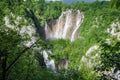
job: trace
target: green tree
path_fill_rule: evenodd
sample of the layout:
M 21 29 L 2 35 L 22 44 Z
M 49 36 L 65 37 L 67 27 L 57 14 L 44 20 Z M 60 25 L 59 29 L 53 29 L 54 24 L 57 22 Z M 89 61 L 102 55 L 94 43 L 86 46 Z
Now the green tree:
M 115 68 L 114 72 L 118 70 L 120 70 L 120 41 L 115 39 L 111 39 L 110 41 L 112 42 L 109 43 L 104 40 L 103 39 L 100 43 L 100 47 L 101 53 L 100 52 L 101 63 L 98 68 L 98 71 L 102 72 L 101 76 L 104 76 L 102 78 L 107 78 L 106 79 L 111 77 L 107 75 L 103 72 L 106 71 L 111 71 L 111 68 Z M 106 75 L 106 77 L 105 76 L 102 75 Z
M 120 6 L 120 0 L 111 0 L 111 7 L 119 8 Z
M 0 50 L 0 54 L 1 52 L 0 57 L 1 66 L 2 74 L 2 79 L 5 80 L 6 78 L 7 71 L 9 70 L 8 65 L 7 63 L 9 62 L 7 61 L 9 56 L 13 51 L 15 48 L 18 48 L 18 44 L 20 44 L 22 40 L 22 37 L 18 34 L 19 33 L 11 29 L 6 27 L 7 26 L 1 26 L 0 29 L 0 45 L 1 43 Z

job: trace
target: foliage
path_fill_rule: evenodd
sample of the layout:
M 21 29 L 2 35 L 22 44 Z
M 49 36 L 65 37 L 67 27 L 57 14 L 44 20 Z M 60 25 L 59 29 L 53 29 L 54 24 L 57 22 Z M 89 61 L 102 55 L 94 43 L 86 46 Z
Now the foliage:
M 118 69 L 120 69 L 120 58 L 119 60 L 120 54 L 120 49 L 119 51 L 120 47 L 120 41 L 117 40 L 113 38 L 113 40 L 112 38 L 110 44 L 105 41 L 101 41 L 100 45 L 101 49 L 101 55 L 100 53 L 101 57 L 101 62 L 102 64 L 101 65 L 102 71 L 109 70 L 114 67 Z
M 43 0 L 1 0 L 0 3 L 0 45 L 1 43 L 0 50 L 0 80 L 2 77 L 4 68 L 5 68 L 5 71 L 16 58 L 18 60 L 13 64 L 7 72 L 7 79 L 10 80 L 16 79 L 17 80 L 62 80 L 60 79 L 67 80 L 95 80 L 99 79 L 98 76 L 94 70 L 94 67 L 88 68 L 83 64 L 85 63 L 81 63 L 81 67 L 79 70 L 78 68 L 80 64 L 81 57 L 85 55 L 86 51 L 93 45 L 99 43 L 99 42 L 101 38 L 105 39 L 110 37 L 109 36 L 105 31 L 110 25 L 112 21 L 116 19 L 120 20 L 120 12 L 118 7 L 118 9 L 110 8 L 110 2 L 104 2 L 106 1 L 98 2 L 98 1 L 91 3 L 86 3 L 84 2 L 80 3 L 78 2 L 69 4 L 65 4 L 61 2 L 46 2 Z M 26 49 L 26 46 L 22 45 L 24 40 L 28 40 L 27 35 L 21 36 L 19 32 L 10 28 L 6 27 L 4 23 L 4 17 L 10 13 L 14 14 L 16 16 L 21 16 L 27 20 L 26 24 L 30 24 L 35 23 L 33 24 L 37 27 L 42 27 L 45 25 L 45 21 L 53 19 L 57 19 L 60 16 L 61 12 L 67 9 L 71 9 L 71 8 L 75 10 L 79 9 L 79 10 L 84 12 L 85 17 L 83 23 L 80 28 L 79 31 L 80 39 L 75 40 L 74 42 L 70 42 L 69 40 L 62 40 L 46 41 L 40 40 L 31 47 L 37 47 L 42 49 L 38 52 L 36 51 L 32 48 L 28 48 L 28 46 L 26 51 L 23 50 Z M 119 56 L 120 50 L 119 51 L 120 46 L 120 42 L 115 40 L 112 40 L 111 44 L 108 44 L 103 41 L 100 42 L 101 52 L 101 59 L 102 71 L 110 69 L 111 67 L 115 67 L 119 68 L 119 60 L 120 54 Z M 60 73 L 55 73 L 50 70 L 45 68 L 41 68 L 38 64 L 39 62 L 37 58 L 36 60 L 36 56 L 40 56 L 42 55 L 42 51 L 46 49 L 50 50 L 54 53 L 49 55 L 50 58 L 54 59 L 56 64 L 60 59 L 66 58 L 68 56 L 70 61 L 68 70 L 64 70 L 59 72 Z M 19 25 L 15 25 L 17 29 L 21 27 L 24 25 L 24 20 L 21 20 L 21 21 Z M 15 24 L 14 19 L 10 18 L 10 23 Z M 3 67 L 3 61 L 7 58 L 5 62 L 6 63 L 6 67 Z M 116 7 L 119 6 L 117 1 L 116 6 Z M 23 55 L 18 58 L 17 58 L 19 55 Z M 6 52 L 7 56 L 5 54 Z
M 111 7 L 119 8 L 120 6 L 120 1 L 118 0 L 111 0 Z
M 81 75 L 83 78 L 83 80 L 99 80 L 99 76 L 98 75 L 95 71 L 94 67 L 90 65 L 91 66 L 85 66 L 87 65 L 83 62 L 82 64 L 81 62 L 80 69 Z
M 70 48 L 70 41 L 65 40 L 62 39 L 58 40 L 51 41 L 51 43 L 53 46 L 52 50 L 53 48 L 53 55 L 52 53 L 51 57 L 54 57 L 55 61 L 58 62 L 58 60 L 65 58 L 67 58 L 67 56 L 69 56 L 71 51 Z

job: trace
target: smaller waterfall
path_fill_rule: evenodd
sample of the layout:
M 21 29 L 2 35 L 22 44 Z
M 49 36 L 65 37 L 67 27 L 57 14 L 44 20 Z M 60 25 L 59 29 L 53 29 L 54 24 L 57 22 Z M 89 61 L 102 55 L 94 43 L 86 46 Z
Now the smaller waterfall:
M 45 63 L 47 67 L 48 68 L 53 69 L 51 70 L 56 71 L 55 63 L 53 59 L 49 59 L 48 57 L 49 51 L 44 50 L 43 52 L 43 56 Z

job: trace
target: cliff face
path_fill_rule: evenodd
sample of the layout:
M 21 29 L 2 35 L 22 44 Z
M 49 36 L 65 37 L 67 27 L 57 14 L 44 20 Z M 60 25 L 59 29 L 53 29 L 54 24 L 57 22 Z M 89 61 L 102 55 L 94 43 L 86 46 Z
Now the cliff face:
M 60 17 L 56 20 L 48 20 L 50 21 L 46 22 L 45 27 L 45 32 L 46 40 L 51 40 L 63 38 L 61 39 L 70 39 L 68 40 L 73 41 L 78 38 L 78 30 L 83 21 L 84 16 L 83 13 L 78 10 L 75 12 L 72 11 L 72 10 L 68 10 L 64 12 L 63 11 Z

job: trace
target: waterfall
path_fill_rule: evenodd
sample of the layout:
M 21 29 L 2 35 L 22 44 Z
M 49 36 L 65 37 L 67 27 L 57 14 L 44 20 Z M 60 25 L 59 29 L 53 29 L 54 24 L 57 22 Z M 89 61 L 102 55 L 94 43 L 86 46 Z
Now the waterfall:
M 46 50 L 45 51 L 44 49 L 43 54 L 44 61 L 47 67 L 48 68 L 53 69 L 51 70 L 56 71 L 55 64 L 54 60 L 52 59 L 48 59 L 48 54 L 50 54 L 50 52 Z
M 62 27 L 58 27 L 58 28 L 55 33 L 56 38 L 62 38 L 63 33 L 62 32 Z M 64 12 L 63 11 L 60 17 L 59 17 L 57 26 L 59 26 L 63 23 L 61 21 L 63 21 L 62 15 L 63 16 L 64 16 Z M 63 24 L 63 25 L 64 25 L 65 24 Z
M 75 35 L 75 34 L 79 28 L 83 21 L 83 19 L 84 17 L 82 13 L 81 14 L 79 10 L 76 12 L 78 13 L 77 16 L 77 21 L 76 19 L 77 23 L 76 21 L 76 27 L 73 32 L 71 37 L 71 41 L 74 41 L 75 37 L 74 39 Z M 81 16 L 80 17 L 80 15 L 81 15 Z
M 83 21 L 84 16 L 83 13 L 78 10 L 76 11 L 74 11 L 70 9 L 66 11 L 64 11 L 62 12 L 60 17 L 56 20 L 51 20 L 45 23 L 45 30 L 46 40 L 47 40 L 62 39 L 60 38 L 65 39 L 70 39 L 68 40 L 73 41 L 78 38 L 78 30 L 81 25 Z
M 65 26 L 64 26 L 62 38 L 64 38 L 65 39 L 67 34 L 67 30 L 68 30 L 70 26 L 69 27 L 70 24 L 72 15 L 71 14 L 71 10 L 69 10 L 67 16 L 66 14 L 66 19 Z

